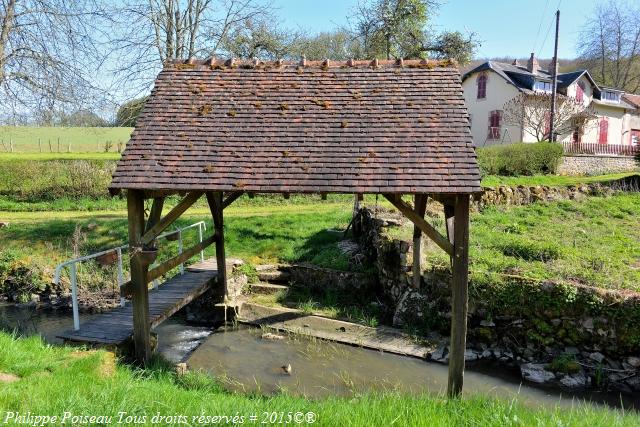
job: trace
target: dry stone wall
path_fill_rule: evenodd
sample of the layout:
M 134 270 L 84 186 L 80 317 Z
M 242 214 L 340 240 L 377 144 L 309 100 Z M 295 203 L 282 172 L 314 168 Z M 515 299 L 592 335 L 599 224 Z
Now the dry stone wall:
M 598 155 L 564 155 L 558 169 L 558 174 L 563 175 L 593 175 L 620 172 L 633 172 L 639 169 L 638 163 L 633 157 L 627 156 L 614 156 L 610 155 L 606 156 Z

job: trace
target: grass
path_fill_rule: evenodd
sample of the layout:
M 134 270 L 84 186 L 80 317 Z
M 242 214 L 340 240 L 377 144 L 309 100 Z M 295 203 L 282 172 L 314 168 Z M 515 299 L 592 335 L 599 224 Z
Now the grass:
M 19 126 L 0 126 L 0 150 L 7 152 L 11 151 L 9 146 L 10 140 L 13 145 L 13 152 L 22 153 L 61 153 L 94 152 L 98 153 L 108 151 L 117 152 L 119 143 L 122 149 L 129 139 L 133 128 L 113 127 L 41 127 Z
M 119 160 L 121 155 L 119 152 L 75 152 L 67 153 L 63 152 L 59 153 L 55 152 L 51 153 L 12 153 L 0 152 L 0 161 L 39 161 L 66 160 Z
M 492 207 L 471 216 L 471 272 L 473 280 L 500 280 L 501 275 L 517 275 L 539 280 L 550 279 L 614 289 L 629 289 L 640 291 L 640 227 L 636 226 L 640 214 L 640 193 L 602 197 L 591 197 L 584 201 L 563 201 L 516 207 Z M 247 260 L 254 264 L 282 261 L 309 261 L 328 267 L 348 269 L 348 262 L 336 248 L 336 243 L 341 237 L 340 233 L 327 232 L 328 228 L 344 228 L 350 219 L 351 207 L 349 200 L 340 198 L 303 203 L 302 199 L 286 204 L 270 205 L 264 200 L 254 207 L 250 204 L 258 198 L 225 209 L 227 254 Z M 0 212 L 0 221 L 10 221 L 10 227 L 0 229 L 0 241 L 4 250 L 12 250 L 34 261 L 52 266 L 71 256 L 71 238 L 77 224 L 86 232 L 86 240 L 81 247 L 82 253 L 122 244 L 127 238 L 125 211 L 109 211 L 83 212 L 72 211 L 50 212 L 45 216 L 38 212 Z M 208 209 L 202 206 L 190 209 L 178 224 L 183 226 L 200 220 L 211 221 Z M 428 264 L 436 266 L 448 266 L 449 259 L 434 246 L 426 251 Z M 410 238 L 413 229 L 409 226 L 392 231 L 397 237 Z M 442 217 L 429 218 L 442 232 L 444 227 Z M 211 246 L 205 253 L 212 256 L 214 250 Z
M 546 175 L 520 176 L 513 177 L 503 176 L 487 176 L 482 179 L 481 183 L 483 187 L 494 187 L 502 185 L 513 186 L 523 185 L 526 186 L 568 186 L 611 181 L 621 179 L 636 174 L 637 173 L 621 173 L 600 175 L 588 176 L 568 176 Z
M 577 403 L 571 407 L 541 408 L 526 407 L 513 400 L 499 400 L 477 395 L 450 400 L 438 395 L 409 395 L 391 391 L 383 393 L 359 393 L 347 398 L 334 397 L 325 399 L 311 400 L 282 393 L 272 396 L 250 395 L 226 392 L 216 380 L 199 373 L 192 373 L 178 377 L 169 368 L 167 364 L 157 359 L 145 370 L 135 369 L 117 362 L 110 354 L 103 351 L 85 351 L 64 347 L 54 347 L 44 344 L 38 337 L 18 338 L 0 332 L 0 372 L 17 375 L 21 379 L 12 383 L 0 383 L 0 407 L 5 418 L 7 411 L 36 415 L 61 417 L 66 412 L 76 415 L 99 415 L 113 417 L 111 423 L 116 424 L 120 412 L 125 412 L 127 416 L 147 417 L 141 425 L 151 425 L 153 415 L 185 415 L 191 425 L 203 423 L 196 420 L 199 415 L 241 416 L 258 415 L 260 423 L 264 413 L 313 412 L 317 417 L 314 425 L 325 426 L 343 425 L 348 426 L 383 425 L 424 426 L 526 426 L 552 425 L 573 426 L 637 426 L 640 420 L 635 412 L 609 409 Z

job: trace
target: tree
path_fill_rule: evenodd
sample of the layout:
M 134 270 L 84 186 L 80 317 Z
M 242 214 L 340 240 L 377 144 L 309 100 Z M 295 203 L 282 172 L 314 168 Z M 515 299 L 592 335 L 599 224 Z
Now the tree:
M 423 32 L 429 17 L 430 8 L 436 6 L 435 1 L 425 0 L 367 0 L 358 5 L 356 17 L 356 31 L 363 39 L 366 55 L 373 57 L 383 55 L 388 59 L 404 57 L 414 51 L 416 37 Z
M 551 95 L 544 93 L 525 94 L 521 93 L 510 100 L 503 106 L 503 119 L 506 124 L 520 127 L 538 141 L 550 140 L 550 113 Z M 583 132 L 597 116 L 591 107 L 578 102 L 574 99 L 558 95 L 554 120 L 554 128 L 557 135 L 566 135 L 571 133 L 577 128 Z
M 283 58 L 289 54 L 296 37 L 294 33 L 280 29 L 271 16 L 265 17 L 256 17 L 246 19 L 243 23 L 232 28 L 224 38 L 221 43 L 221 49 L 231 57 L 243 59 L 252 59 L 275 60 Z
M 582 63 L 592 74 L 599 84 L 618 88 L 631 92 L 637 92 L 640 88 L 640 7 L 618 0 L 597 6 L 580 35 L 578 46 Z
M 322 32 L 313 36 L 298 35 L 293 42 L 290 48 L 290 55 L 293 57 L 300 57 L 303 55 L 310 60 L 321 60 L 325 59 L 340 60 L 347 60 L 351 58 L 365 58 L 364 47 L 359 37 L 344 29 L 339 29 L 331 32 Z
M 20 115 L 30 115 L 37 111 L 43 112 L 70 108 L 80 108 L 79 104 L 91 103 L 99 92 L 92 79 L 100 63 L 96 38 L 99 34 L 104 13 L 93 0 L 0 0 L 0 100 L 0 119 L 14 120 Z
M 145 104 L 148 97 L 142 97 L 140 98 L 134 99 L 123 104 L 119 107 L 116 116 L 116 126 L 127 127 L 134 127 L 136 123 L 138 117 L 144 107 Z
M 269 11 L 269 6 L 257 0 L 125 0 L 114 15 L 116 28 L 110 42 L 119 58 L 119 66 L 114 70 L 119 77 L 118 83 L 127 85 L 141 93 L 147 90 L 165 61 L 176 58 L 183 59 L 194 57 L 204 58 L 223 52 L 222 46 L 227 40 L 231 32 Z
M 462 65 L 469 62 L 479 44 L 474 33 L 470 33 L 466 38 L 461 32 L 445 32 L 439 35 L 432 34 L 427 27 L 431 16 L 438 6 L 438 2 L 434 0 L 367 0 L 359 5 L 354 16 L 355 22 L 355 33 L 361 38 L 365 55 L 369 57 L 402 58 L 425 58 L 431 56 L 438 58 L 450 58 L 458 60 Z

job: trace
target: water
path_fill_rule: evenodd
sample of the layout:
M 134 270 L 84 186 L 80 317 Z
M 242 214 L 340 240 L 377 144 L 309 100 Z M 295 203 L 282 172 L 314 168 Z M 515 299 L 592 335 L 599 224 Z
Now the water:
M 156 328 L 159 340 L 158 352 L 174 363 L 186 361 L 192 370 L 201 370 L 221 379 L 229 389 L 240 391 L 258 391 L 265 394 L 272 394 L 285 390 L 290 393 L 314 398 L 334 395 L 349 396 L 357 392 L 369 390 L 376 391 L 395 390 L 410 393 L 445 393 L 447 383 L 447 366 L 407 357 L 299 336 L 291 336 L 284 340 L 274 341 L 261 339 L 262 330 L 243 327 L 216 331 L 206 327 L 188 325 L 179 317 L 175 316 Z M 465 395 L 479 394 L 509 399 L 517 398 L 519 402 L 533 407 L 558 405 L 568 407 L 584 401 L 616 407 L 640 409 L 640 396 L 621 395 L 613 392 L 564 393 L 554 389 L 544 389 L 521 383 L 517 374 L 497 367 L 469 367 L 465 373 Z M 72 324 L 70 313 L 38 311 L 0 304 L 0 328 L 18 328 L 22 334 L 40 333 L 50 343 L 61 342 L 54 336 L 57 332 L 70 328 Z M 291 365 L 291 373 L 287 374 L 281 367 Z

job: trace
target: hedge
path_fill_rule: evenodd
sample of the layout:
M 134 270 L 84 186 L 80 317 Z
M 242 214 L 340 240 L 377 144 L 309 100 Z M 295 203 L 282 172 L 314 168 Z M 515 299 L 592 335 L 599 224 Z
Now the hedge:
M 563 153 L 563 146 L 557 143 L 543 142 L 536 143 L 519 143 L 504 145 L 498 145 L 480 148 L 476 149 L 480 168 L 482 176 L 491 175 L 516 176 L 522 175 L 555 174 L 560 163 Z

